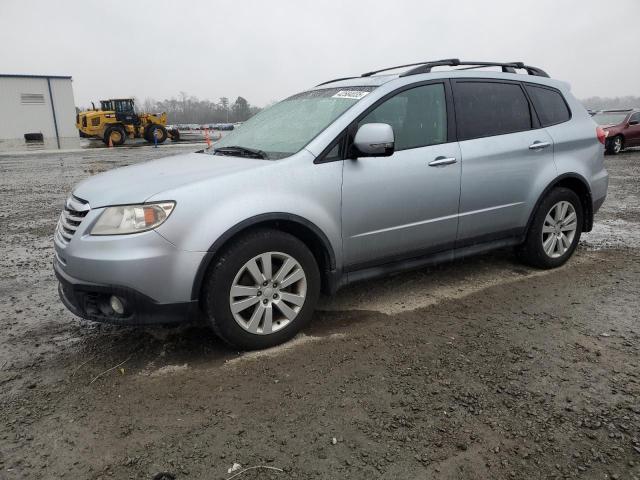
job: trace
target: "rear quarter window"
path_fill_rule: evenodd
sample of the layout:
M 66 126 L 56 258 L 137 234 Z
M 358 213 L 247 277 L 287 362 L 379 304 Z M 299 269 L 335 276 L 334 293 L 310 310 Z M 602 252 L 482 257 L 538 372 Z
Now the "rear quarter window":
M 526 89 L 530 96 L 541 124 L 545 127 L 565 122 L 571 118 L 571 114 L 564 98 L 560 92 L 553 89 L 527 84 Z

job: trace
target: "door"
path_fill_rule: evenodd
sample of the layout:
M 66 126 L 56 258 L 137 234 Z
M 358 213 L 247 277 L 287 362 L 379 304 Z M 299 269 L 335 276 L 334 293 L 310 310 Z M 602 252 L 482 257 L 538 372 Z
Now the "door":
M 462 161 L 462 171 L 459 226 L 456 248 L 521 234 L 542 189 L 556 177 L 556 170 L 553 155 L 553 141 L 545 129 L 541 128 L 522 87 L 518 82 L 510 82 L 483 80 L 458 80 L 453 83 L 453 89 L 458 135 Z
M 344 159 L 342 220 L 343 240 L 346 271 L 451 248 L 456 236 L 458 206 L 460 190 L 460 154 L 458 144 L 454 141 L 448 127 L 448 115 L 451 105 L 447 106 L 448 86 L 443 83 L 431 83 L 404 90 L 385 100 L 359 121 L 359 125 L 367 123 L 387 123 L 393 127 L 395 139 L 395 153 L 388 157 Z
M 627 128 L 624 133 L 626 141 L 626 146 L 640 146 L 640 112 L 632 114 L 629 120 L 628 128 Z

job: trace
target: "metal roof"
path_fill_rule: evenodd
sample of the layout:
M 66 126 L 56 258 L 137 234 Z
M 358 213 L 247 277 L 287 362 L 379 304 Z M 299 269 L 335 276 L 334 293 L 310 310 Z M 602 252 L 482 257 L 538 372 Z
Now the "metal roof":
M 31 78 L 54 79 L 67 79 L 71 80 L 73 78 L 70 76 L 48 75 L 41 75 L 19 74 L 4 74 L 0 73 L 0 78 Z

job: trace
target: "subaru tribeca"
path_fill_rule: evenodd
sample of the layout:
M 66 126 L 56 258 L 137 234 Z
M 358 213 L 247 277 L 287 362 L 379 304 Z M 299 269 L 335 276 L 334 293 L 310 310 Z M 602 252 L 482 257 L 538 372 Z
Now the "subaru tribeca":
M 514 245 L 523 261 L 539 268 L 555 268 L 565 263 L 576 249 L 581 233 L 591 231 L 594 215 L 605 200 L 609 178 L 603 164 L 605 134 L 571 93 L 567 84 L 549 78 L 543 70 L 520 63 L 463 62 L 453 59 L 396 67 L 326 82 L 265 109 L 206 151 L 175 156 L 109 171 L 82 181 L 67 200 L 55 231 L 55 268 L 62 302 L 75 314 L 86 319 L 128 325 L 204 318 L 222 340 L 239 349 L 258 349 L 284 342 L 309 323 L 320 292 L 332 293 L 348 283 Z

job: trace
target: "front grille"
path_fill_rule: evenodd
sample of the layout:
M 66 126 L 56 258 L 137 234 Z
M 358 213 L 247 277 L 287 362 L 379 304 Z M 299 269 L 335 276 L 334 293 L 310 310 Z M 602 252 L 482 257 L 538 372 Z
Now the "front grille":
M 88 202 L 72 195 L 65 202 L 64 208 L 61 214 L 57 224 L 55 235 L 58 241 L 64 245 L 68 244 L 75 233 L 78 227 L 89 212 L 90 208 Z
M 100 119 L 99 117 L 95 117 L 91 119 L 91 123 L 93 127 L 101 125 L 100 124 Z
M 83 127 L 87 127 L 87 118 L 88 117 L 84 116 L 82 118 L 82 123 Z

